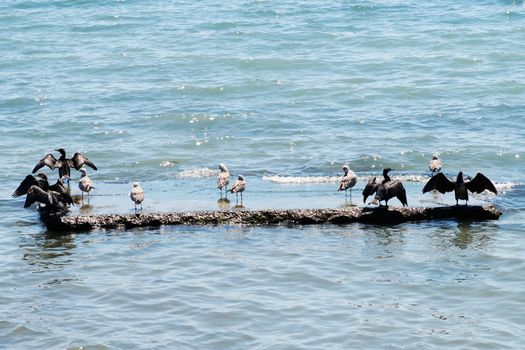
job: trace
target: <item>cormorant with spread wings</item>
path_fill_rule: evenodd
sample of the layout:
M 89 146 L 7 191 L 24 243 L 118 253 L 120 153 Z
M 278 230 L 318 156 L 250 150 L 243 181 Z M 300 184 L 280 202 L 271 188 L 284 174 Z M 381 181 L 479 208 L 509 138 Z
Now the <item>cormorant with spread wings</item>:
M 436 190 L 444 194 L 444 193 L 454 191 L 457 206 L 459 200 L 465 200 L 467 205 L 469 200 L 468 191 L 475 193 L 480 193 L 487 189 L 497 195 L 497 191 L 494 185 L 487 177 L 480 173 L 479 173 L 471 180 L 464 181 L 463 174 L 460 170 L 458 174 L 456 181 L 449 180 L 443 173 L 439 173 L 430 178 L 430 179 L 423 188 L 423 193 L 430 192 L 428 191 Z
M 55 149 L 62 155 L 57 160 L 51 153 L 47 155 L 39 161 L 31 173 L 35 173 L 44 166 L 48 166 L 52 170 L 58 167 L 59 171 L 59 177 L 61 178 L 65 175 L 70 176 L 70 168 L 73 167 L 78 170 L 84 165 L 90 166 L 92 169 L 97 170 L 97 167 L 89 159 L 78 152 L 75 153 L 71 159 L 66 158 L 66 151 L 62 148 L 58 148 L 60 149 Z

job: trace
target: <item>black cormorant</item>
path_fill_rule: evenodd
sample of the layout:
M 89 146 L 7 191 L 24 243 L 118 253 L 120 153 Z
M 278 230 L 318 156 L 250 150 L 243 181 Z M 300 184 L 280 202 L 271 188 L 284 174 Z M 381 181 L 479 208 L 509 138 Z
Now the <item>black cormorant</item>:
M 468 204 L 469 197 L 468 196 L 468 191 L 476 193 L 480 193 L 487 189 L 497 195 L 497 191 L 494 185 L 487 177 L 480 173 L 479 173 L 471 180 L 464 181 L 463 174 L 460 170 L 458 174 L 456 181 L 450 181 L 443 173 L 439 173 L 429 179 L 423 189 L 423 193 L 430 192 L 428 191 L 436 190 L 444 194 L 444 193 L 454 191 L 457 206 L 459 200 L 466 200 L 465 204 Z

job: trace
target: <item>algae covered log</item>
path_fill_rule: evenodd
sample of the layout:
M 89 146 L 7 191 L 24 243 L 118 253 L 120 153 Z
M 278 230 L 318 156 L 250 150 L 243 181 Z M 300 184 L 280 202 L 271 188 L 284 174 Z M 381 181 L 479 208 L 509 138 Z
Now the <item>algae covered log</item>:
M 187 212 L 156 213 L 95 215 L 89 216 L 73 216 L 54 214 L 43 214 L 42 219 L 49 229 L 60 231 L 85 231 L 95 229 L 123 229 L 139 227 L 157 227 L 165 225 L 217 225 L 221 224 L 238 225 L 277 225 L 344 224 L 356 222 L 374 224 L 394 224 L 413 221 L 453 219 L 460 221 L 470 221 L 497 220 L 501 213 L 495 206 L 447 206 L 446 207 L 382 208 L 369 208 L 357 207 L 332 209 L 262 210 L 203 211 Z

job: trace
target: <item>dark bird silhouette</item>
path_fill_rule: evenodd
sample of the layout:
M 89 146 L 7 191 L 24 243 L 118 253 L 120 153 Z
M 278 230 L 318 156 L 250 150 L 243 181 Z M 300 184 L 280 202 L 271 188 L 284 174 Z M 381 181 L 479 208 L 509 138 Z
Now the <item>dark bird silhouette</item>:
M 406 191 L 400 180 L 392 180 L 388 174 L 392 169 L 386 167 L 383 171 L 383 181 L 379 184 L 377 179 L 375 177 L 369 181 L 367 185 L 363 191 L 364 201 L 365 203 L 367 197 L 375 193 L 374 199 L 370 204 L 377 204 L 381 205 L 381 201 L 385 201 L 385 206 L 388 207 L 388 201 L 395 197 L 399 199 L 403 206 L 407 206 L 409 204 L 407 202 Z
M 32 186 L 36 186 L 40 188 L 46 192 L 49 186 L 47 174 L 39 173 L 36 178 L 31 175 L 27 175 L 23 181 L 20 184 L 17 189 L 13 192 L 12 197 L 15 198 L 27 194 L 29 190 Z
M 381 186 L 381 182 L 377 177 L 373 177 L 373 178 L 369 180 L 362 193 L 363 195 L 363 203 L 366 203 L 367 198 L 372 195 L 376 193 L 379 187 Z
M 53 191 L 44 191 L 39 187 L 33 184 L 30 188 L 27 193 L 26 200 L 23 208 L 27 208 L 36 202 L 41 203 L 45 205 L 47 209 L 55 210 L 56 209 L 61 209 L 65 208 L 68 200 L 64 196 L 57 192 Z
M 423 189 L 423 193 L 430 192 L 428 191 L 436 190 L 444 194 L 444 193 L 454 191 L 457 206 L 460 200 L 466 200 L 465 204 L 468 204 L 469 197 L 468 196 L 468 191 L 475 193 L 480 193 L 487 189 L 497 195 L 497 191 L 494 185 L 487 177 L 480 173 L 479 173 L 471 180 L 464 181 L 463 174 L 460 170 L 458 174 L 456 181 L 449 180 L 443 173 L 439 173 L 429 179 Z
M 442 167 L 442 162 L 437 153 L 433 154 L 432 158 L 429 162 L 429 169 L 433 175 L 440 172 Z
M 75 153 L 71 159 L 66 158 L 66 151 L 62 148 L 58 148 L 60 149 L 56 149 L 61 155 L 58 160 L 51 154 L 48 154 L 38 162 L 32 172 L 34 173 L 44 166 L 48 166 L 52 170 L 59 168 L 59 177 L 61 178 L 65 175 L 70 176 L 70 168 L 73 167 L 78 171 L 83 165 L 87 165 L 97 171 L 97 167 L 89 159 L 78 152 Z
M 344 174 L 339 186 L 338 191 L 345 191 L 345 196 L 349 195 L 348 194 L 348 190 L 350 190 L 350 198 L 352 193 L 352 188 L 356 185 L 357 181 L 357 177 L 354 171 L 350 170 L 349 166 L 346 163 L 343 167 Z

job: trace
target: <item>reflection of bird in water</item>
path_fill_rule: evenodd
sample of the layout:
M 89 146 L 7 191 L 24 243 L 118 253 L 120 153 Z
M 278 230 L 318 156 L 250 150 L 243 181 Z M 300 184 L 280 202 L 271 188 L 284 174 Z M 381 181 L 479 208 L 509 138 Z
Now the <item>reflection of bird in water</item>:
M 349 196 L 348 195 L 348 190 L 350 190 L 350 199 L 352 195 L 352 189 L 355 185 L 357 182 L 357 177 L 355 173 L 351 170 L 347 164 L 344 164 L 342 170 L 343 168 L 344 173 L 343 177 L 341 180 L 338 191 L 345 191 L 345 197 Z
M 374 199 L 370 204 L 379 204 L 381 207 L 381 201 L 385 201 L 385 206 L 388 207 L 388 200 L 389 200 L 395 197 L 399 199 L 403 206 L 409 205 L 407 202 L 406 191 L 400 180 L 392 180 L 388 174 L 392 169 L 386 167 L 383 171 L 384 180 L 379 185 L 375 178 L 370 181 L 369 182 L 363 191 L 364 202 L 368 196 L 375 193 Z
M 229 184 L 230 176 L 228 168 L 222 163 L 219 164 L 219 169 L 221 170 L 217 178 L 217 187 L 221 192 L 221 199 L 222 197 L 222 190 L 224 189 L 226 197 L 227 195 L 227 185 Z
M 429 162 L 429 169 L 433 175 L 440 172 L 442 167 L 442 162 L 439 157 L 439 155 L 440 154 L 437 153 L 433 154 L 432 158 Z
M 144 199 L 144 192 L 142 188 L 138 182 L 134 182 L 131 190 L 130 197 L 133 202 L 134 202 L 135 206 L 135 212 L 137 209 L 137 204 L 141 204 L 141 211 L 142 209 L 142 203 Z
M 86 192 L 88 196 L 88 201 L 89 199 L 89 192 L 94 189 L 91 179 L 87 176 L 87 172 L 83 167 L 81 170 L 80 168 L 81 177 L 78 184 L 82 194 L 82 201 L 83 199 L 83 193 Z
M 59 171 L 59 178 L 65 175 L 70 176 L 70 168 L 73 167 L 78 171 L 84 164 L 89 166 L 95 170 L 97 170 L 97 168 L 89 159 L 78 152 L 74 154 L 73 158 L 69 159 L 66 158 L 66 151 L 62 148 L 58 148 L 60 149 L 56 149 L 61 155 L 58 160 L 51 154 L 48 154 L 38 162 L 32 172 L 34 173 L 44 166 L 48 166 L 52 170 L 58 167 Z
M 238 201 L 238 195 L 240 192 L 241 196 L 241 203 L 242 205 L 243 197 L 243 193 L 246 187 L 246 182 L 244 179 L 243 175 L 239 175 L 237 180 L 235 182 L 230 191 L 232 192 L 230 193 L 235 193 L 236 195 L 237 203 Z
M 479 173 L 471 180 L 464 181 L 463 173 L 460 171 L 455 182 L 448 179 L 443 173 L 439 173 L 431 178 L 429 180 L 423 189 L 423 193 L 430 192 L 428 191 L 436 190 L 444 194 L 444 193 L 454 191 L 457 206 L 459 200 L 466 200 L 465 204 L 467 205 L 469 200 L 468 191 L 475 193 L 480 193 L 487 190 L 497 194 L 497 191 L 494 185 L 487 177 L 480 173 Z
M 217 202 L 219 208 L 222 209 L 229 209 L 230 207 L 230 200 L 226 198 L 219 198 Z

